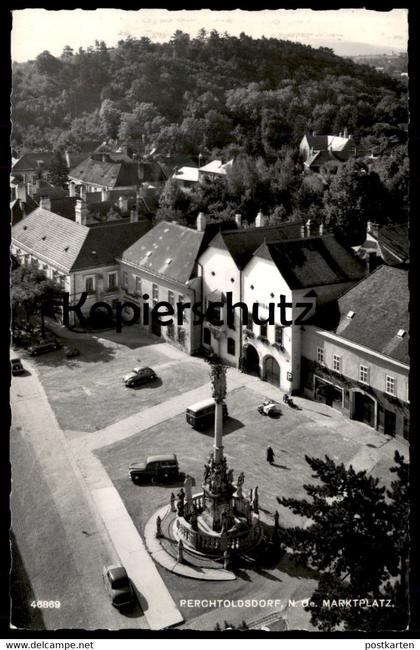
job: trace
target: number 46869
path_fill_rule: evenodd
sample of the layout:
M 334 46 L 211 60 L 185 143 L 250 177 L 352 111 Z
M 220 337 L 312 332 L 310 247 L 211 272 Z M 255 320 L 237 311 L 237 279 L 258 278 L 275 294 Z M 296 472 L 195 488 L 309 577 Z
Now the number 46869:
M 35 601 L 36 600 L 32 601 L 30 606 L 33 608 L 60 608 L 61 606 L 61 602 L 57 600 L 49 600 L 51 601 L 43 600 L 39 600 Z

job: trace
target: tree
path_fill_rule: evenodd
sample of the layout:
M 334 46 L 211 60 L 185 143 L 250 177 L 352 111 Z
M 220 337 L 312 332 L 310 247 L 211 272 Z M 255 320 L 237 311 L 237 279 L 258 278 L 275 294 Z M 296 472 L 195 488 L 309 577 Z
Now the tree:
M 46 168 L 47 176 L 47 180 L 54 186 L 66 188 L 68 181 L 68 168 L 66 163 L 60 151 L 54 151 L 54 157 L 51 161 Z
M 45 333 L 45 316 L 54 316 L 58 309 L 58 305 L 61 304 L 62 292 L 62 287 L 52 280 L 47 278 L 44 272 L 34 268 L 24 266 L 20 266 L 13 270 L 11 276 L 11 297 L 12 313 L 15 321 L 19 318 L 19 312 L 22 307 L 28 324 L 29 324 L 31 315 L 39 314 L 41 319 L 41 328 L 43 337 Z
M 402 629 L 405 625 L 407 602 L 405 575 L 408 550 L 408 466 L 396 451 L 395 458 L 396 466 L 390 469 L 399 477 L 387 492 L 378 479 L 368 475 L 366 471 L 356 472 L 351 465 L 347 470 L 343 464 L 336 465 L 327 455 L 324 460 L 304 456 L 319 482 L 303 486 L 310 499 L 277 498 L 278 502 L 309 521 L 305 527 L 291 527 L 283 531 L 284 542 L 298 563 L 307 565 L 321 573 L 317 587 L 306 610 L 311 613 L 311 622 L 324 631 L 332 631 L 336 629 L 364 629 L 369 630 Z M 378 607 L 365 608 L 363 599 L 370 601 L 383 599 L 391 601 L 392 607 L 386 609 Z M 339 599 L 355 600 L 350 607 L 328 607 L 324 602 Z
M 350 245 L 361 244 L 364 240 L 368 220 L 380 223 L 386 223 L 388 219 L 388 192 L 376 173 L 370 170 L 362 163 L 357 160 L 351 160 L 340 168 L 334 177 L 324 197 L 324 202 L 327 225 L 334 228 Z

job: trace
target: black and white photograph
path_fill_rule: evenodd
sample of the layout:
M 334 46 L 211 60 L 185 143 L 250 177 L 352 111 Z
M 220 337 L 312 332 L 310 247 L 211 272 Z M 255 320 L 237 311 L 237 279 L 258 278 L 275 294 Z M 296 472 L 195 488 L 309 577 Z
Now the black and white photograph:
M 19 632 L 126 631 L 138 636 L 152 632 L 273 635 L 290 632 L 396 634 L 410 630 L 409 440 L 410 436 L 409 204 L 408 9 L 234 9 L 28 9 L 13 9 L 11 38 L 10 295 L 11 520 L 10 629 Z

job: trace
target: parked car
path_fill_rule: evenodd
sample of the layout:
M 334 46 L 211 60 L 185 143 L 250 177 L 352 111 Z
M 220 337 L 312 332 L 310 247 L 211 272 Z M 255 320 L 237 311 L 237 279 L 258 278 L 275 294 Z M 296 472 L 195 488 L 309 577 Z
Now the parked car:
M 186 421 L 196 429 L 200 430 L 206 428 L 214 423 L 215 409 L 215 403 L 213 399 L 208 399 L 189 406 L 186 410 Z M 229 418 L 227 406 L 223 402 L 223 420 L 225 421 Z
M 28 348 L 28 352 L 29 352 L 31 356 L 35 356 L 52 351 L 60 349 L 60 345 L 56 339 L 45 339 L 35 343 L 31 343 Z
M 164 454 L 162 455 L 156 455 L 148 456 L 144 462 L 134 462 L 129 467 L 129 476 L 133 482 L 145 482 L 158 483 L 174 481 L 179 478 L 179 468 L 176 454 Z
M 104 568 L 104 572 L 103 574 L 105 585 L 110 596 L 113 606 L 117 608 L 121 608 L 133 605 L 135 600 L 134 591 L 130 580 L 124 567 L 115 565 Z
M 147 367 L 138 367 L 134 368 L 132 372 L 124 376 L 123 380 L 127 388 L 128 387 L 133 387 L 154 381 L 157 377 L 155 372 L 151 368 Z
M 67 359 L 68 358 L 72 358 L 76 357 L 80 355 L 80 352 L 78 348 L 66 345 L 63 349 L 64 349 L 64 353 Z
M 15 376 L 25 374 L 25 370 L 20 359 L 18 358 L 13 358 L 15 359 L 11 359 L 11 367 L 12 375 Z

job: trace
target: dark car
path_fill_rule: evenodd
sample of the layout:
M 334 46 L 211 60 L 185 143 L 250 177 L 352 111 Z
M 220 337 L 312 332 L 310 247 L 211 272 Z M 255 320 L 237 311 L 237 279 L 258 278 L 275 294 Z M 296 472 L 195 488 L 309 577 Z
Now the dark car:
M 67 358 L 72 358 L 76 357 L 80 355 L 80 352 L 78 348 L 66 345 L 63 350 L 66 357 Z
M 107 590 L 110 595 L 113 606 L 117 608 L 121 608 L 133 605 L 135 598 L 133 588 L 130 580 L 124 567 L 115 565 L 104 568 L 104 580 Z
M 189 406 L 186 410 L 186 422 L 199 431 L 210 426 L 214 423 L 215 413 L 215 400 L 210 398 Z M 222 407 L 223 411 L 223 421 L 227 421 L 229 416 L 227 406 L 224 402 Z
M 15 376 L 25 374 L 25 370 L 23 367 L 21 360 L 18 358 L 13 358 L 15 359 L 11 359 L 11 365 L 12 375 Z
M 57 340 L 53 339 L 46 339 L 38 342 L 33 343 L 28 347 L 28 351 L 31 356 L 35 356 L 52 351 L 60 349 L 60 345 Z
M 154 381 L 157 377 L 155 372 L 151 368 L 147 367 L 139 368 L 134 368 L 132 372 L 124 376 L 123 380 L 126 387 L 133 387 L 137 386 Z
M 129 475 L 133 482 L 145 482 L 158 483 L 174 481 L 179 478 L 179 468 L 177 458 L 175 454 L 165 454 L 163 455 L 155 455 L 147 457 L 145 461 L 132 463 L 129 468 Z

